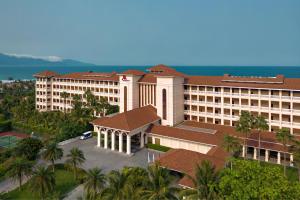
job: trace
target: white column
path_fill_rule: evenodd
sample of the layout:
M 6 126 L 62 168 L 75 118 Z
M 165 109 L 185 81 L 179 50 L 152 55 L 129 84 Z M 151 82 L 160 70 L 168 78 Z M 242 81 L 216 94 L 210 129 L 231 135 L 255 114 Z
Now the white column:
M 265 162 L 268 162 L 269 160 L 269 150 L 266 149 L 265 152 Z
M 243 144 L 242 151 L 242 157 L 245 157 L 245 154 L 246 148 Z
M 293 166 L 293 154 L 290 154 L 290 166 Z
M 144 146 L 144 132 L 141 132 L 140 146 L 142 149 Z
M 281 164 L 281 156 L 279 151 L 277 154 L 277 164 Z
M 104 148 L 107 149 L 108 147 L 108 133 L 107 129 L 104 133 Z
M 126 152 L 129 156 L 131 153 L 131 137 L 128 133 L 127 138 L 127 152 Z
M 114 130 L 111 134 L 111 150 L 114 151 L 115 149 L 115 132 Z
M 99 129 L 97 132 L 97 147 L 101 147 L 101 133 Z
M 119 152 L 123 152 L 123 134 L 121 133 L 119 133 Z
M 254 158 L 256 161 L 257 157 L 257 148 L 254 148 L 253 160 Z

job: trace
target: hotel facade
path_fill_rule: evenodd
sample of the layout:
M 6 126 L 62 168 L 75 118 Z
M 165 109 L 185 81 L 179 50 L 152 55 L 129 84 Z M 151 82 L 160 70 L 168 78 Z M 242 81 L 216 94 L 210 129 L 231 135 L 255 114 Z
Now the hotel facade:
M 164 65 L 158 65 L 150 68 L 147 72 L 135 70 L 129 70 L 119 73 L 114 72 L 110 73 L 81 72 L 62 75 L 48 71 L 35 74 L 36 80 L 36 108 L 41 111 L 63 110 L 65 105 L 61 93 L 66 92 L 70 95 L 66 100 L 66 106 L 68 110 L 72 109 L 72 97 L 76 94 L 83 97 L 85 91 L 90 90 L 97 98 L 104 97 L 110 104 L 119 106 L 120 113 L 111 117 L 102 117 L 93 121 L 94 129 L 98 134 L 97 146 L 125 153 L 132 154 L 132 146 L 137 144 L 142 148 L 147 143 L 154 143 L 180 150 L 177 154 L 199 154 L 199 159 L 203 155 L 210 156 L 218 162 L 224 158 L 226 153 L 221 150 L 221 142 L 225 134 L 231 134 L 242 139 L 242 135 L 235 132 L 234 128 L 242 111 L 249 111 L 253 116 L 262 115 L 268 121 L 269 127 L 268 132 L 262 134 L 262 142 L 259 146 L 255 134 L 248 139 L 247 146 L 243 148 L 242 156 L 250 155 L 253 159 L 262 159 L 266 161 L 274 160 L 278 164 L 282 163 L 282 154 L 288 154 L 289 162 L 293 162 L 292 154 L 286 151 L 280 143 L 276 141 L 275 132 L 281 128 L 288 128 L 297 138 L 300 133 L 300 79 L 292 78 L 287 78 L 281 75 L 274 77 L 239 77 L 226 74 L 222 76 L 192 76 L 184 74 Z M 176 157 L 174 149 L 166 161 L 161 160 L 162 163 L 169 163 L 171 157 Z

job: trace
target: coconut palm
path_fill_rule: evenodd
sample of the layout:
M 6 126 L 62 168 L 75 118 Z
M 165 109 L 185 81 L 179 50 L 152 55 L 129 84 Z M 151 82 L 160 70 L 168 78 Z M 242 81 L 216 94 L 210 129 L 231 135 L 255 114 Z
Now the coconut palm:
M 42 200 L 43 199 L 44 199 L 46 194 L 52 192 L 54 189 L 55 185 L 55 181 L 54 172 L 43 166 L 36 166 L 38 167 L 34 170 L 32 178 L 31 177 L 30 187 L 34 193 L 35 192 L 38 193 Z
M 33 162 L 26 160 L 28 159 L 17 157 L 9 166 L 8 168 L 7 175 L 13 179 L 19 182 L 19 190 L 21 190 L 21 189 L 23 178 L 28 177 L 31 175 L 33 166 Z
M 236 152 L 240 151 L 241 147 L 240 142 L 236 137 L 231 136 L 227 134 L 224 137 L 222 145 L 223 149 L 230 154 L 230 169 L 232 169 L 232 162 L 231 160 Z
M 89 199 L 96 199 L 97 195 L 103 190 L 105 183 L 105 176 L 102 172 L 102 170 L 96 167 L 97 168 L 90 169 L 87 171 L 84 183 L 84 190 L 86 194 L 86 198 Z
M 60 95 L 61 98 L 63 98 L 64 108 L 64 114 L 66 118 L 66 100 L 69 96 L 69 94 L 68 93 L 64 91 L 64 93 L 63 91 Z
M 74 178 L 77 179 L 77 177 L 78 167 L 84 163 L 85 162 L 85 158 L 83 152 L 79 149 L 75 147 L 71 149 L 69 154 L 67 155 L 67 159 L 65 163 L 67 167 L 68 168 L 72 170 L 74 174 Z
M 148 179 L 146 183 L 146 187 L 144 189 L 141 194 L 141 199 L 157 200 L 161 200 L 178 199 L 177 192 L 178 194 L 178 188 L 172 186 L 172 179 L 170 175 L 168 170 L 164 168 L 161 168 L 158 163 L 156 163 L 148 167 Z
M 259 145 L 258 150 L 258 162 L 260 162 L 260 157 L 261 141 L 261 132 L 264 131 L 268 130 L 269 126 L 266 120 L 263 116 L 259 115 L 260 116 L 255 117 L 253 121 L 253 128 L 257 130 L 258 134 L 258 147 Z
M 244 144 L 245 152 L 244 159 L 246 159 L 247 155 L 247 140 L 253 126 L 253 116 L 247 111 L 242 111 L 239 120 L 237 121 L 236 130 L 238 132 L 242 133 L 244 136 Z
M 110 172 L 107 178 L 108 180 L 108 184 L 107 188 L 104 189 L 101 195 L 101 199 L 114 200 L 130 199 L 129 195 L 128 197 L 129 192 L 130 188 L 129 190 L 130 185 L 128 182 L 128 174 L 120 172 L 121 171 L 119 171 L 114 170 Z
M 284 147 L 285 152 L 286 151 L 288 150 L 287 147 L 288 143 L 292 141 L 293 137 L 293 135 L 291 135 L 289 129 L 285 128 L 281 128 L 283 129 L 279 129 L 276 134 L 276 137 L 279 142 L 281 142 Z M 286 154 L 284 151 L 284 164 L 283 162 L 284 170 L 284 175 L 286 175 Z
M 198 163 L 195 169 L 195 178 L 188 176 L 192 181 L 195 187 L 195 189 L 188 189 L 184 190 L 181 192 L 181 196 L 188 200 L 198 199 L 205 200 L 212 200 L 217 199 L 218 196 L 217 187 L 219 180 L 219 174 L 211 163 L 212 162 L 210 162 L 206 160 L 202 161 L 200 165 Z
M 62 148 L 59 148 L 57 144 L 58 143 L 52 143 L 48 145 L 42 155 L 44 160 L 49 161 L 51 162 L 52 166 L 53 172 L 55 171 L 55 167 L 54 165 L 56 160 L 58 160 L 62 158 L 63 156 L 63 152 Z

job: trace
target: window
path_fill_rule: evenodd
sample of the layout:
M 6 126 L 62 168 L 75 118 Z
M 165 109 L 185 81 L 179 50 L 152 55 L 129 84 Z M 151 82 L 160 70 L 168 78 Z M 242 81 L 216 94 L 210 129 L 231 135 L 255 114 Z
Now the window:
M 163 119 L 166 120 L 167 118 L 167 102 L 166 89 L 163 89 L 162 92 L 162 99 L 163 113 Z
M 127 86 L 124 86 L 124 112 L 127 111 Z

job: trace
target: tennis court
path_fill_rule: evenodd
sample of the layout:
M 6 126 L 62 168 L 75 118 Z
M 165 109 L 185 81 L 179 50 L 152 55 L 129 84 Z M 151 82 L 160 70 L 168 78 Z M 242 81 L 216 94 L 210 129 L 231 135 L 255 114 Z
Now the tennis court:
M 15 136 L 8 135 L 4 136 L 0 136 L 0 147 L 7 148 L 14 147 L 20 138 L 19 138 Z

